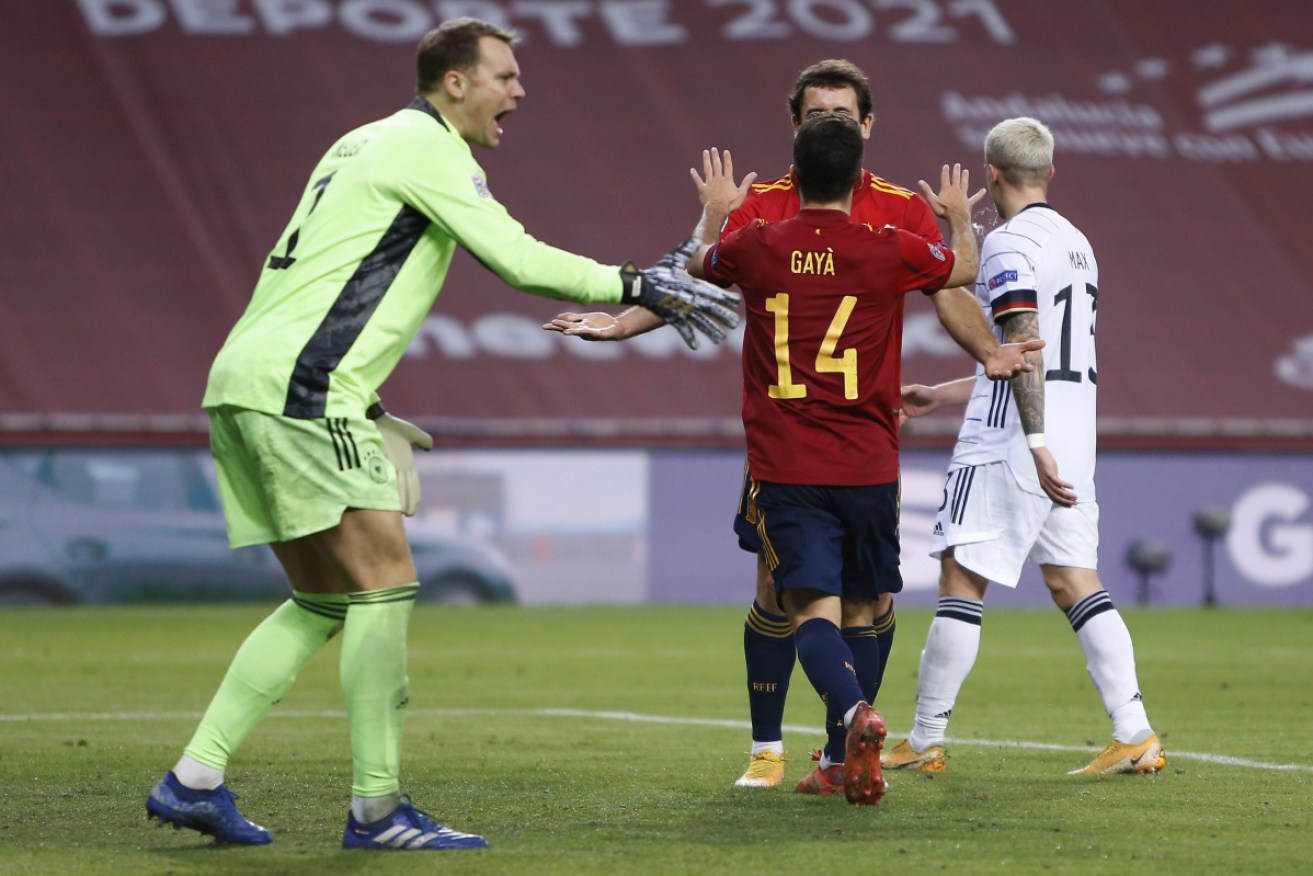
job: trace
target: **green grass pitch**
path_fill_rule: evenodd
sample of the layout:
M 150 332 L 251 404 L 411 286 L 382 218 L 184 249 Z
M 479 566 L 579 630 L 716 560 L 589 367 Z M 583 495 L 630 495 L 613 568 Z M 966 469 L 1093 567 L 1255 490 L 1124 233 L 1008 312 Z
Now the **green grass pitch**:
M 1154 609 L 1124 611 L 1136 642 L 1141 684 L 1152 719 L 1168 750 L 1168 767 L 1159 776 L 1069 777 L 1108 740 L 1109 726 L 1068 624 L 1057 611 L 986 611 L 981 656 L 953 715 L 948 774 L 894 774 L 883 806 L 871 808 L 793 794 L 790 786 L 810 769 L 807 752 L 820 744 L 821 707 L 800 670 L 795 670 L 785 733 L 790 752 L 785 788 L 733 789 L 748 749 L 739 607 L 417 608 L 411 632 L 411 689 L 402 785 L 420 805 L 451 825 L 489 836 L 488 852 L 344 853 L 338 846 L 349 800 L 350 770 L 334 643 L 310 665 L 229 767 L 229 779 L 247 816 L 273 830 L 274 845 L 256 848 L 217 847 L 194 832 L 158 828 L 144 818 L 144 795 L 179 754 L 238 643 L 268 606 L 4 611 L 0 616 L 0 874 L 417 873 L 474 874 L 783 873 L 1287 873 L 1306 872 L 1313 823 L 1313 611 Z M 916 666 L 931 613 L 907 609 L 899 611 L 897 647 L 879 702 L 895 742 L 911 726 Z

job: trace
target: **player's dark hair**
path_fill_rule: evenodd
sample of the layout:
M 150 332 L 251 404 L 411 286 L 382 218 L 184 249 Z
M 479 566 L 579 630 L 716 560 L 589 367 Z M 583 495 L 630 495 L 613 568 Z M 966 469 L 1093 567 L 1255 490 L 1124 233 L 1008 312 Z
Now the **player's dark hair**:
M 497 38 L 513 46 L 519 41 L 515 32 L 481 20 L 470 18 L 457 18 L 445 21 L 438 27 L 428 32 L 421 38 L 417 50 L 417 94 L 425 94 L 438 89 L 445 74 L 453 70 L 468 74 L 476 68 L 480 59 L 480 38 L 486 36 Z
M 793 163 L 803 200 L 821 203 L 835 203 L 852 191 L 860 176 L 863 153 L 863 139 L 857 121 L 846 114 L 827 112 L 813 116 L 802 123 L 795 135 L 793 151 Z
M 868 78 L 858 66 L 844 59 L 826 59 L 809 66 L 800 73 L 788 100 L 791 117 L 796 124 L 801 122 L 801 109 L 804 92 L 809 88 L 817 87 L 829 89 L 852 88 L 857 98 L 860 123 L 872 114 L 872 96 Z

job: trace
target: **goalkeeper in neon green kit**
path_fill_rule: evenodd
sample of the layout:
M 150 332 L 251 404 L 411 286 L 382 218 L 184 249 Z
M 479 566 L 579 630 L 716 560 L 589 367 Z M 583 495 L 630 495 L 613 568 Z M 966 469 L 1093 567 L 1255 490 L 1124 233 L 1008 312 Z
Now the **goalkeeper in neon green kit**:
M 425 850 L 486 847 L 485 838 L 444 827 L 399 792 L 400 754 L 407 698 L 406 630 L 419 584 L 400 516 L 413 511 L 418 496 L 410 445 L 432 447 L 429 435 L 383 411 L 377 394 L 435 300 L 458 244 L 513 286 L 526 292 L 584 303 L 632 303 L 647 307 L 677 328 L 692 347 L 698 331 L 717 342 L 736 321 L 737 295 L 692 279 L 681 270 L 691 246 L 681 246 L 644 271 L 597 262 L 539 243 L 494 200 L 469 146 L 498 147 L 502 132 L 498 121 L 524 97 L 510 31 L 472 19 L 456 19 L 427 34 L 419 44 L 417 97 L 408 107 L 340 137 L 315 168 L 293 217 L 265 265 L 249 305 L 214 361 L 203 403 L 211 418 L 211 443 L 232 545 L 269 543 L 291 581 L 292 597 L 249 634 L 179 762 L 148 795 L 149 816 L 238 844 L 268 844 L 272 835 L 240 814 L 225 783 L 227 760 L 272 706 L 288 692 L 302 666 L 335 635 L 342 635 L 340 679 L 349 715 L 353 768 L 352 802 L 342 841 L 345 848 Z

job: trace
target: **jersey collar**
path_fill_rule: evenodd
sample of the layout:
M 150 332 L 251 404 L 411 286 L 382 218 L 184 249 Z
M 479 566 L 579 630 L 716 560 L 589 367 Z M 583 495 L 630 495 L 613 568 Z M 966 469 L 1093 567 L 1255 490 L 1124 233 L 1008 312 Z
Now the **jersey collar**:
M 407 108 L 417 110 L 425 113 L 431 116 L 441 125 L 446 129 L 450 130 L 449 126 L 432 104 L 422 97 L 417 96 L 408 104 Z
M 868 196 L 872 187 L 872 179 L 873 175 L 869 170 L 863 169 L 858 181 L 854 188 L 853 199 L 855 205 L 858 200 Z
M 795 217 L 807 224 L 820 227 L 847 225 L 851 222 L 850 215 L 840 210 L 831 209 L 805 208 L 799 210 Z

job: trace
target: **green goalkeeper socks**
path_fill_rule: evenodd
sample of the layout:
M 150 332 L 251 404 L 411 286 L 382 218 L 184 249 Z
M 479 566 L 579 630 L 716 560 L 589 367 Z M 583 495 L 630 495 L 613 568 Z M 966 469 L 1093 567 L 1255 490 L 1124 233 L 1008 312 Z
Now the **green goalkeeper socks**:
M 343 626 L 347 614 L 348 598 L 347 594 L 314 594 L 294 592 L 292 598 L 280 606 L 251 633 L 239 649 L 185 752 L 187 756 L 205 765 L 221 771 L 225 769 L 229 758 L 266 714 L 291 688 L 300 670 Z
M 354 771 L 352 793 L 359 797 L 383 797 L 398 792 L 401 749 L 405 711 L 408 700 L 407 655 L 407 631 L 418 587 L 416 583 L 390 589 L 352 593 L 343 632 L 340 671 L 341 685 L 348 710 Z
M 290 690 L 300 670 L 338 631 L 342 631 L 341 684 L 349 713 L 354 771 L 353 794 L 363 797 L 384 797 L 399 791 L 400 756 L 408 688 L 406 670 L 407 632 L 418 583 L 390 589 L 337 595 L 296 593 L 252 631 L 239 650 L 185 752 L 186 756 L 217 771 L 225 770 L 230 757 L 274 704 Z

